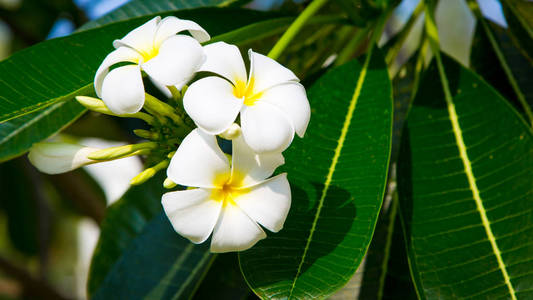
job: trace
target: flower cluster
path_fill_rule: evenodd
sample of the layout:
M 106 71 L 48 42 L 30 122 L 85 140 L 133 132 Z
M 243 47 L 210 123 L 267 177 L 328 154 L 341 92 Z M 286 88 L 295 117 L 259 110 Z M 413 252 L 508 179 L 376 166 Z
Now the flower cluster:
M 106 57 L 97 71 L 94 81 L 96 93 L 100 99 L 82 96 L 76 97 L 80 103 L 91 110 L 110 115 L 142 119 L 150 126 L 150 130 L 138 129 L 133 132 L 148 142 L 105 149 L 98 149 L 72 144 L 45 142 L 35 144 L 29 152 L 29 160 L 41 171 L 54 174 L 69 171 L 84 165 L 135 155 L 146 155 L 149 167 L 132 179 L 132 184 L 142 184 L 160 170 L 167 169 L 166 189 L 178 186 L 187 188 L 165 193 L 162 197 L 162 206 L 176 232 L 195 243 L 202 243 L 211 236 L 211 252 L 241 251 L 250 248 L 258 241 L 266 237 L 263 227 L 273 232 L 281 231 L 290 207 L 291 194 L 286 172 L 272 177 L 277 167 L 285 163 L 282 152 L 291 144 L 295 133 L 303 138 L 310 118 L 310 109 L 305 90 L 294 73 L 271 58 L 249 50 L 249 70 L 237 46 L 221 42 L 201 46 L 210 39 L 209 34 L 195 22 L 169 17 L 163 19 L 156 17 L 113 43 L 115 50 Z M 148 79 L 169 98 L 164 102 L 146 92 L 144 78 Z M 219 145 L 225 140 L 231 140 L 231 155 L 224 153 Z

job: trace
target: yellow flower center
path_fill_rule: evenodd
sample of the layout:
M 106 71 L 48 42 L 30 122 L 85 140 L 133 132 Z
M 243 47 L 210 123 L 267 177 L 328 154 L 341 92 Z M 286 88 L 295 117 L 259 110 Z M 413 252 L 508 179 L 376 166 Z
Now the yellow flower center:
M 240 98 L 244 98 L 244 104 L 248 106 L 253 106 L 257 100 L 261 97 L 262 93 L 255 93 L 254 90 L 254 78 L 253 76 L 247 84 L 245 81 L 238 80 L 235 85 L 233 89 L 233 93 L 235 97 Z
M 139 49 L 139 52 L 143 58 L 143 62 L 145 63 L 149 61 L 151 59 L 158 55 L 159 51 L 159 47 L 155 47 L 151 46 L 153 47 L 147 47 L 141 51 Z
M 230 176 L 230 174 L 220 174 L 215 178 L 214 183 L 215 189 L 213 189 L 211 194 L 211 198 L 216 201 L 223 201 L 223 206 L 227 206 L 229 204 L 236 205 L 235 200 L 238 196 L 247 193 L 249 189 L 241 188 L 242 184 L 242 180 L 244 177 L 240 175 L 240 172 L 234 172 L 234 176 Z

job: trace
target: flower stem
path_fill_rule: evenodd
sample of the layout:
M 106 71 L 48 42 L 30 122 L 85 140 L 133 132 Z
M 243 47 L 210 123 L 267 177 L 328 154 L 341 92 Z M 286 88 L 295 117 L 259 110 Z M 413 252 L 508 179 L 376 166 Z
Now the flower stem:
M 171 93 L 173 99 L 175 100 L 179 100 L 181 98 L 181 94 L 179 90 L 174 86 L 167 86 L 167 87 Z
M 315 0 L 311 2 L 289 27 L 287 30 L 277 42 L 268 54 L 268 56 L 274 60 L 278 58 L 292 40 L 305 24 L 328 0 Z
M 166 103 L 147 93 L 145 95 L 145 105 L 148 109 L 157 113 L 163 116 L 169 117 L 175 123 L 180 126 L 184 127 L 188 127 L 183 121 L 179 115 L 177 115 L 173 107 Z

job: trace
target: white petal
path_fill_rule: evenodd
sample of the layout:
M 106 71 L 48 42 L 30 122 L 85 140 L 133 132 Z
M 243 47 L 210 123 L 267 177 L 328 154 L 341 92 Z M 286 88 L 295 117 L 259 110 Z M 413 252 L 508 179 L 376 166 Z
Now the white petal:
M 259 184 L 253 187 L 246 193 L 239 194 L 234 200 L 237 205 L 251 218 L 269 230 L 275 232 L 281 230 L 289 211 L 291 204 L 291 193 L 290 186 L 285 173 L 283 173 Z
M 190 85 L 185 94 L 183 101 L 185 110 L 195 123 L 199 127 L 211 134 L 219 134 L 226 130 L 235 120 L 243 104 L 243 99 L 236 98 L 233 94 L 233 86 L 227 81 L 219 77 L 211 76 L 199 80 Z
M 248 53 L 250 58 L 250 78 L 254 77 L 254 92 L 259 92 L 276 85 L 292 81 L 296 82 L 300 81 L 293 72 L 276 61 L 264 55 L 254 52 L 250 49 Z
M 259 101 L 264 101 L 274 105 L 286 114 L 292 122 L 296 132 L 301 138 L 304 135 L 310 119 L 310 106 L 306 94 L 305 88 L 299 83 L 292 82 L 275 86 L 264 91 Z
M 189 81 L 204 62 L 206 58 L 202 47 L 196 40 L 188 36 L 182 35 L 175 35 L 165 40 L 162 44 L 157 55 L 142 65 L 142 69 L 151 77 L 162 84 L 169 85 L 174 85 Z
M 228 202 L 223 208 L 217 224 L 214 229 L 211 244 L 211 252 L 219 253 L 226 252 L 247 250 L 260 240 L 267 236 L 257 223 L 252 220 L 238 207 Z
M 166 193 L 162 196 L 162 206 L 174 229 L 178 233 L 196 244 L 204 242 L 210 235 L 219 217 L 222 206 L 222 201 L 215 201 L 210 198 L 211 190 L 201 189 L 184 190 Z
M 140 52 L 147 52 L 154 47 L 154 39 L 157 27 L 161 19 L 159 16 L 157 16 L 149 21 L 133 30 L 121 39 L 113 41 L 113 45 L 116 49 L 121 46 L 127 46 L 132 48 Z
M 157 28 L 155 36 L 155 45 L 156 47 L 162 43 L 166 39 L 182 31 L 188 30 L 191 35 L 199 42 L 201 43 L 209 40 L 210 38 L 209 34 L 200 26 L 196 23 L 192 21 L 188 20 L 183 20 L 173 16 L 169 16 L 162 19 Z
M 59 142 L 43 142 L 34 144 L 30 149 L 28 156 L 31 163 L 41 172 L 49 174 L 57 174 L 67 172 L 88 164 L 97 162 L 87 158 L 87 155 L 92 152 L 99 150 L 98 148 L 86 147 L 81 145 Z
M 292 124 L 286 115 L 276 107 L 268 103 L 258 101 L 254 106 L 244 106 L 241 113 L 241 127 L 244 139 L 249 146 L 257 153 L 276 152 L 282 152 L 289 146 L 292 141 L 294 134 L 294 129 Z
M 207 71 L 212 72 L 224 77 L 236 85 L 237 81 L 247 82 L 247 78 L 245 65 L 241 54 L 237 46 L 228 44 L 224 42 L 217 42 L 204 46 L 204 49 L 207 56 L 207 60 L 201 68 L 200 71 Z
M 119 47 L 119 48 L 108 54 L 98 69 L 95 76 L 94 83 L 95 88 L 97 96 L 101 97 L 102 84 L 105 77 L 108 73 L 111 66 L 120 62 L 129 62 L 138 63 L 142 57 L 139 53 L 132 49 L 127 47 Z
M 223 181 L 229 179 L 230 170 L 228 160 L 217 144 L 215 136 L 207 134 L 198 129 L 193 129 L 185 138 L 172 158 L 167 171 L 167 176 L 174 182 L 183 186 L 212 188 L 216 187 L 215 181 L 219 180 Z
M 259 154 L 255 153 L 246 143 L 241 135 L 232 141 L 232 181 L 240 184 L 240 186 L 245 187 L 257 184 L 272 175 L 276 168 L 284 163 L 284 156 L 279 152 Z
M 144 88 L 140 68 L 138 65 L 128 65 L 115 68 L 104 78 L 102 86 L 102 99 L 108 108 L 113 112 L 117 114 L 130 114 L 138 112 L 144 104 L 145 96 Z

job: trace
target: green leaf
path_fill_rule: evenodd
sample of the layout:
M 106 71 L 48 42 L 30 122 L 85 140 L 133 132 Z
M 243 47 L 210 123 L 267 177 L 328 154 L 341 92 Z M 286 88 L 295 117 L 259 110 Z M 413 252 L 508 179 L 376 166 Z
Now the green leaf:
M 530 62 L 533 62 L 533 55 L 532 51 L 533 47 L 533 3 L 521 0 L 507 0 L 501 2 L 510 31 L 514 39 L 514 41 L 521 49 L 524 55 L 528 57 Z
M 149 15 L 115 23 L 62 38 L 47 41 L 21 51 L 0 63 L 0 74 L 3 74 L 0 86 L 3 92 L 0 98 L 0 122 L 14 118 L 45 107 L 57 102 L 70 100 L 75 96 L 81 94 L 88 94 L 92 92 L 94 73 L 103 59 L 112 49 L 112 41 L 155 16 Z M 177 11 L 173 13 L 179 17 L 194 20 L 200 24 L 213 35 L 221 34 L 251 23 L 271 18 L 272 14 L 263 13 L 239 9 L 223 9 L 208 8 L 186 11 Z
M 403 240 L 398 214 L 398 199 L 396 197 L 384 203 L 384 207 L 381 211 L 372 242 L 365 258 L 363 276 L 360 291 L 357 299 L 362 300 L 366 299 L 370 300 L 393 299 L 417 299 L 413 284 L 411 281 L 405 248 L 405 244 Z
M 27 255 L 37 255 L 39 250 L 39 234 L 38 230 L 39 226 L 39 197 L 44 196 L 39 194 L 35 186 L 35 182 L 29 174 L 31 171 L 26 161 L 20 159 L 0 164 L 0 190 L 3 192 L 0 206 L 7 219 L 7 233 L 12 244 L 17 250 Z
M 154 219 L 144 226 L 141 232 L 128 246 L 110 271 L 100 288 L 95 292 L 91 299 L 186 299 L 191 297 L 210 265 L 214 256 L 210 253 L 208 244 L 196 245 L 178 235 L 173 229 L 165 214 L 161 212 Z
M 529 127 L 505 99 L 475 74 L 446 58 L 442 62 L 437 54 L 437 64 L 433 64 L 425 75 L 409 114 L 402 138 L 398 173 L 401 214 L 404 226 L 411 269 L 420 298 L 528 299 L 532 297 L 533 269 L 533 213 L 531 209 L 533 168 L 533 135 Z
M 156 176 L 141 186 L 133 186 L 116 202 L 107 208 L 105 217 L 101 225 L 101 234 L 93 256 L 89 273 L 88 285 L 88 290 L 89 294 L 93 294 L 103 282 L 115 263 L 122 255 L 132 242 L 143 230 L 147 223 L 155 217 L 160 212 L 161 208 L 160 202 L 164 189 L 162 185 L 163 176 Z
M 533 66 L 513 44 L 509 35 L 509 32 L 490 22 L 482 17 L 480 10 L 476 8 L 474 1 L 470 1 L 471 7 L 474 7 L 473 12 L 476 13 L 481 24 L 476 29 L 474 37 L 474 42 L 471 53 L 471 62 L 472 68 L 500 92 L 525 116 L 526 120 L 533 125 L 533 89 L 528 78 L 533 74 Z M 487 64 L 488 60 L 493 63 Z
M 371 244 L 361 264 L 351 279 L 344 287 L 327 299 L 336 300 L 367 300 L 400 299 L 404 300 L 413 299 L 418 299 L 411 278 L 407 257 L 404 240 L 398 215 L 398 204 L 397 193 L 394 191 L 396 198 L 391 201 L 390 196 L 386 195 L 374 233 Z
M 215 259 L 209 270 L 194 295 L 193 300 L 211 299 L 215 294 L 217 300 L 240 300 L 248 299 L 247 296 L 252 294 L 245 281 L 240 271 L 237 253 L 223 253 L 221 254 L 217 254 Z
M 64 38 L 51 40 L 27 49 L 0 63 L 0 69 L 6 70 L 0 81 L 0 87 L 4 87 L 0 108 L 4 105 L 20 107 L 24 103 L 31 106 L 35 102 L 58 102 L 46 108 L 0 124 L 0 162 L 24 153 L 34 143 L 42 140 L 61 130 L 81 115 L 84 109 L 71 99 L 78 94 L 92 94 L 92 82 L 95 71 L 105 56 L 111 49 L 111 41 L 130 30 L 150 17 L 144 18 L 125 21 L 80 33 Z M 213 40 L 221 38 L 238 44 L 242 41 L 246 42 L 275 33 L 289 25 L 292 18 L 277 18 L 277 14 L 264 13 L 238 9 L 218 9 L 212 8 L 178 12 L 174 13 L 180 17 L 197 21 L 214 35 Z M 62 86 L 61 90 L 53 89 L 32 90 L 34 86 L 41 86 L 46 82 L 56 82 L 60 77 L 62 82 L 53 84 Z M 79 74 L 83 78 L 75 79 L 73 74 Z M 20 69 L 30 64 L 32 69 Z M 58 60 L 59 55 L 65 56 Z M 22 108 L 25 112 L 29 108 Z M 101 47 L 106 44 L 110 47 Z M 20 80 L 22 77 L 29 80 Z M 37 109 L 42 106 L 37 104 Z
M 125 4 L 105 15 L 95 20 L 89 22 L 80 27 L 77 31 L 83 31 L 111 23 L 121 21 L 140 16 L 152 14 L 162 14 L 172 12 L 179 10 L 199 8 L 202 7 L 225 6 L 237 0 L 173 0 L 165 1 L 143 0 L 134 0 Z
M 277 234 L 272 234 L 253 248 L 239 254 L 242 270 L 246 280 L 255 293 L 263 298 L 325 298 L 346 284 L 358 267 L 370 243 L 383 198 L 387 174 L 391 142 L 392 110 L 390 82 L 383 58 L 378 52 L 360 61 L 354 61 L 328 72 L 309 89 L 308 94 L 312 109 L 311 121 L 304 139 L 295 139 L 286 154 L 286 163 L 283 170 L 288 172 L 292 193 L 292 206 L 283 229 Z
M 101 235 L 92 260 L 88 284 L 88 291 L 92 299 L 138 299 L 142 298 L 159 299 L 174 299 L 191 297 L 198 286 L 213 259 L 207 244 L 195 245 L 178 235 L 173 229 L 166 216 L 161 210 L 161 196 L 165 192 L 162 186 L 163 176 L 156 176 L 143 185 L 133 187 L 117 202 L 108 208 L 106 215 L 101 227 Z
M 81 105 L 74 101 L 64 101 L 52 105 L 46 108 L 0 124 L 0 162 L 11 159 L 24 153 L 31 147 L 33 143 L 43 140 L 47 138 L 66 127 L 82 115 L 85 110 Z

